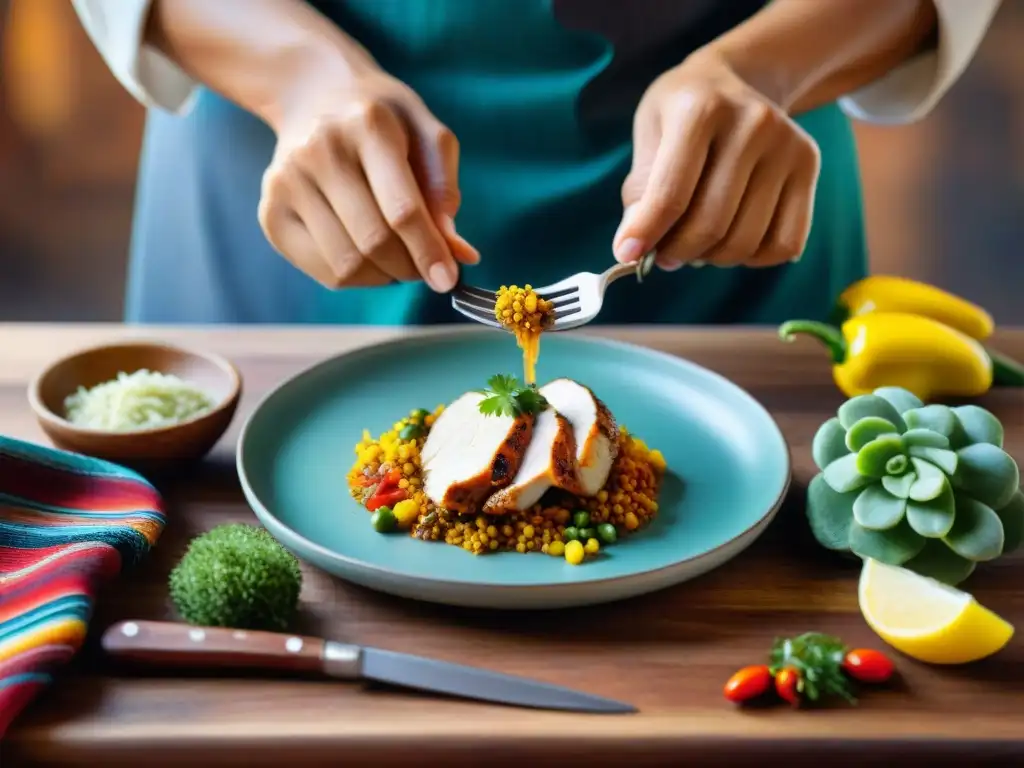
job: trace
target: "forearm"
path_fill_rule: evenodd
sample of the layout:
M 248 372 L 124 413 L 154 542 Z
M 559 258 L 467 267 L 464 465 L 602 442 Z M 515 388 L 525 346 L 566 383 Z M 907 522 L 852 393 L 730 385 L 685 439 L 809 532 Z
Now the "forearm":
M 307 3 L 295 0 L 154 0 L 145 33 L 145 42 L 161 52 L 194 78 L 275 126 L 285 99 L 296 84 L 329 78 L 342 83 L 373 64 L 365 50 Z
M 934 39 L 937 27 L 937 18 L 934 0 L 773 0 L 761 12 L 709 45 L 699 55 L 721 55 L 741 78 L 791 113 L 800 113 L 833 101 L 870 83 L 906 61 Z

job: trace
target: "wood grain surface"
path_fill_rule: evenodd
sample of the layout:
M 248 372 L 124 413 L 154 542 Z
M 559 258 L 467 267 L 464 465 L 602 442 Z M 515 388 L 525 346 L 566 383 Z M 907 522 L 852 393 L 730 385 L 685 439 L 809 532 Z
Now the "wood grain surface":
M 901 679 L 894 689 L 866 692 L 858 707 L 796 712 L 780 706 L 740 712 L 722 698 L 722 683 L 740 666 L 761 661 L 775 636 L 818 630 L 835 633 L 854 646 L 883 647 L 858 615 L 855 564 L 830 556 L 808 539 L 801 499 L 813 469 L 809 445 L 815 429 L 843 400 L 832 384 L 827 359 L 813 342 L 784 345 L 768 330 L 610 329 L 604 334 L 686 357 L 733 379 L 771 411 L 791 445 L 795 477 L 788 502 L 768 532 L 748 551 L 723 567 L 690 583 L 625 603 L 551 613 L 509 614 L 441 607 L 382 596 L 306 568 L 301 633 L 486 666 L 631 702 L 642 711 L 637 715 L 609 717 L 536 712 L 446 700 L 347 683 L 142 675 L 114 667 L 97 648 L 102 630 L 121 619 L 176 619 L 166 595 L 165 578 L 192 536 L 223 522 L 255 521 L 237 484 L 232 452 L 241 422 L 268 390 L 310 364 L 353 347 L 379 342 L 401 332 L 382 329 L 125 329 L 118 326 L 0 326 L 0 434 L 43 441 L 26 403 L 26 383 L 46 362 L 78 347 L 128 335 L 188 343 L 227 355 L 242 371 L 246 391 L 233 427 L 199 470 L 162 486 L 169 505 L 169 524 L 151 558 L 109 588 L 98 603 L 89 640 L 73 666 L 17 720 L 0 752 L 3 767 L 46 765 L 419 765 L 438 764 L 761 765 L 765 763 L 853 765 L 927 760 L 931 765 L 1024 765 L 1024 637 L 1017 637 L 1001 654 L 966 668 L 939 670 L 897 656 Z M 1024 628 L 1024 558 L 1018 554 L 980 568 L 967 584 L 983 603 Z M 1024 391 L 995 391 L 980 400 L 1006 424 L 1006 449 L 1024 461 Z M 1000 331 L 995 346 L 1024 359 L 1024 330 Z

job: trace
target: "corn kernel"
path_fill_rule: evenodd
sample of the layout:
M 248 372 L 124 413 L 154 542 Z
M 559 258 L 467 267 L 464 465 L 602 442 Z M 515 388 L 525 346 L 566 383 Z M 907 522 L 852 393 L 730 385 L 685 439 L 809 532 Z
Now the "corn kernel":
M 392 511 L 399 524 L 403 527 L 411 526 L 420 513 L 420 506 L 415 499 L 404 499 L 393 506 Z
M 648 454 L 648 459 L 655 468 L 660 471 L 664 471 L 667 466 L 665 458 L 660 450 L 655 449 Z
M 560 541 L 554 541 L 547 545 L 546 546 L 546 553 L 553 556 L 562 556 L 565 552 L 565 544 Z
M 586 554 L 595 554 L 600 550 L 600 545 L 598 540 L 594 538 L 589 538 L 584 547 Z
M 577 565 L 583 562 L 584 556 L 584 547 L 579 541 L 575 540 L 565 545 L 564 554 L 566 561 L 573 565 Z

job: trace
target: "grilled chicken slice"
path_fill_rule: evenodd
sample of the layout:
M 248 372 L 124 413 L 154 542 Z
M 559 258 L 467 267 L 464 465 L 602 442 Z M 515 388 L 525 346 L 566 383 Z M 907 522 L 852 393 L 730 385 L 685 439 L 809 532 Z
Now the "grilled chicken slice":
M 479 404 L 485 395 L 469 391 L 445 408 L 432 427 L 421 452 L 421 458 L 425 476 L 424 491 L 435 504 L 455 513 L 475 513 L 495 491 L 510 484 L 518 471 L 533 432 L 534 418 L 531 414 L 515 417 L 484 415 L 479 410 Z
M 540 389 L 540 393 L 546 398 L 550 406 L 563 416 L 571 423 L 575 436 L 577 473 L 572 487 L 556 486 L 583 496 L 594 496 L 606 483 L 613 464 L 618 455 L 618 431 L 614 418 L 603 402 L 588 388 L 570 379 L 555 379 Z
M 536 417 L 532 436 L 519 469 L 512 483 L 494 494 L 486 503 L 483 511 L 488 514 L 501 514 L 526 510 L 537 502 L 553 486 L 573 488 L 576 482 L 576 449 L 573 428 L 567 419 L 549 407 Z

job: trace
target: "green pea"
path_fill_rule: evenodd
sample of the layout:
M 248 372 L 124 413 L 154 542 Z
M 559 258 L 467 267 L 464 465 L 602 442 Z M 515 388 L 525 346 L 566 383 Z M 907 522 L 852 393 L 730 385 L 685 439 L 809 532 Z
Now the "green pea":
M 576 528 L 587 528 L 590 524 L 590 514 L 585 510 L 577 510 L 573 516 L 573 523 Z
M 424 434 L 424 428 L 419 424 L 415 423 L 411 423 L 403 427 L 399 434 L 399 438 L 404 441 L 412 440 L 422 437 Z
M 613 544 L 617 539 L 617 531 L 614 525 L 607 523 L 602 523 L 597 528 L 597 533 L 600 540 L 601 541 L 606 544 Z
M 579 529 L 579 537 L 581 541 L 585 542 L 592 538 L 598 538 L 597 530 L 593 527 L 585 527 Z
M 580 534 L 577 528 L 573 526 L 570 526 L 565 528 L 562 535 L 563 541 L 567 542 L 571 541 L 578 540 L 580 536 Z
M 391 509 L 387 507 L 379 507 L 371 516 L 371 524 L 377 532 L 384 533 L 388 533 L 394 531 L 397 526 L 397 520 Z
M 429 413 L 426 409 L 419 408 L 412 411 L 411 417 L 415 422 L 420 423 L 424 422 Z

